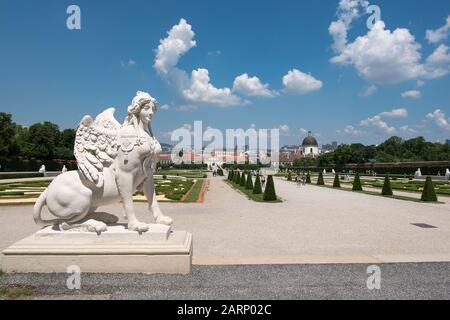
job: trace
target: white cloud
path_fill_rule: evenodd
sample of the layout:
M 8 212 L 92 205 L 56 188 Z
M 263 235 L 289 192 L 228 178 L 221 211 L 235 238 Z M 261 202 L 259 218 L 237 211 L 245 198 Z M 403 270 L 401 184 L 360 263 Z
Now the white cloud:
M 233 92 L 235 92 L 248 96 L 270 97 L 274 97 L 276 94 L 276 92 L 270 90 L 268 84 L 263 84 L 258 77 L 249 77 L 247 73 L 245 73 L 235 78 L 233 86 Z
M 417 80 L 416 82 L 416 86 L 419 87 L 423 87 L 425 84 L 426 83 L 422 80 Z
M 390 111 L 380 113 L 378 116 L 382 117 L 399 118 L 404 118 L 408 116 L 408 111 L 404 108 L 397 108 L 399 109 L 394 109 Z
M 299 131 L 303 134 L 307 134 L 308 132 L 308 130 L 304 128 L 300 128 Z
M 445 67 L 432 64 L 432 59 L 422 64 L 421 46 L 407 28 L 398 28 L 393 31 L 386 29 L 383 21 L 377 21 L 372 29 L 365 35 L 357 37 L 354 41 L 349 43 L 347 39 L 347 34 L 353 20 L 360 16 L 359 9 L 367 7 L 368 1 L 347 0 L 344 5 L 342 0 L 338 10 L 338 20 L 331 23 L 328 31 L 333 38 L 333 48 L 337 54 L 330 61 L 337 64 L 354 66 L 360 76 L 364 79 L 377 84 L 398 83 L 421 78 L 432 79 L 441 77 L 449 73 L 449 61 Z
M 173 26 L 169 32 L 167 37 L 161 40 L 156 52 L 154 67 L 158 72 L 162 76 L 167 80 L 167 83 L 175 88 L 179 97 L 186 102 L 182 107 L 186 110 L 191 110 L 199 104 L 213 105 L 222 107 L 240 105 L 248 103 L 232 93 L 231 89 L 226 87 L 222 88 L 216 88 L 210 81 L 209 72 L 207 69 L 201 68 L 192 71 L 190 76 L 186 71 L 177 68 L 180 57 L 191 49 L 197 45 L 194 39 L 195 34 L 192 29 L 192 27 L 185 19 L 181 19 L 177 25 Z
M 283 124 L 285 125 L 282 125 L 279 127 L 281 135 L 286 136 L 290 135 L 289 134 L 290 128 L 287 124 Z
M 416 132 L 418 131 L 412 128 L 407 125 L 399 127 L 400 131 L 404 132 L 405 133 L 414 134 L 418 133 Z
M 403 92 L 401 95 L 401 97 L 405 98 L 409 98 L 418 99 L 422 97 L 421 92 L 417 90 L 408 90 L 410 91 Z
M 284 87 L 284 91 L 288 93 L 296 94 L 301 95 L 311 92 L 316 91 L 321 89 L 323 85 L 322 81 L 315 79 L 311 74 L 307 74 L 300 71 L 295 68 L 287 73 L 282 79 Z
M 134 60 L 130 59 L 128 61 L 124 62 L 123 60 L 120 62 L 122 67 L 131 66 L 133 66 L 137 64 L 138 63 Z
M 448 37 L 450 29 L 450 16 L 448 16 L 446 20 L 446 24 L 436 30 L 427 30 L 426 33 L 426 39 L 431 43 L 438 43 L 444 40 Z
M 183 91 L 184 97 L 189 101 L 194 103 L 198 103 L 211 104 L 223 107 L 228 106 L 239 105 L 243 103 L 240 98 L 232 94 L 231 89 L 225 87 L 220 89 L 213 86 L 210 82 L 209 73 L 207 69 L 198 69 L 192 71 L 191 78 L 191 82 L 189 87 Z
M 427 64 L 433 66 L 439 67 L 440 66 L 447 66 L 450 62 L 450 58 L 449 47 L 445 45 L 441 44 L 427 59 Z
M 368 97 L 376 93 L 378 89 L 377 88 L 375 85 L 371 85 L 362 91 L 359 95 L 359 96 L 364 97 Z
M 447 119 L 445 113 L 440 110 L 441 109 L 436 109 L 433 113 L 429 113 L 427 116 L 427 118 L 434 121 L 436 125 L 446 130 L 450 130 L 450 119 Z
M 363 131 L 359 130 L 358 130 L 351 125 L 347 125 L 344 129 L 344 132 L 347 134 L 355 136 L 359 136 L 363 134 Z
M 192 30 L 192 28 L 185 19 L 180 19 L 179 23 L 176 25 L 168 32 L 168 36 L 164 39 L 160 40 L 160 44 L 156 51 L 156 57 L 154 65 L 155 69 L 162 74 L 166 74 L 177 65 L 181 56 L 186 53 L 192 48 L 196 46 L 196 42 L 194 39 L 195 34 Z
M 172 107 L 168 104 L 164 104 L 158 108 L 162 109 L 160 110 L 168 110 Z
M 389 134 L 394 134 L 396 131 L 397 130 L 393 127 L 389 126 L 386 122 L 381 119 L 381 116 L 377 115 L 372 118 L 369 118 L 365 120 L 362 120 L 360 123 L 361 126 L 374 126 Z

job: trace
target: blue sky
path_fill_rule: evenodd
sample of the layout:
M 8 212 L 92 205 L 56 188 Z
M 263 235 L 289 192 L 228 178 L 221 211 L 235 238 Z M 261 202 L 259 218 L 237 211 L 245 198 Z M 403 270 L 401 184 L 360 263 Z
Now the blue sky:
M 378 5 L 381 10 L 381 18 L 370 31 L 365 23 L 371 14 L 365 14 L 368 2 L 355 0 L 331 1 L 137 1 L 76 1 L 51 0 L 44 1 L 0 0 L 0 111 L 12 113 L 16 122 L 26 125 L 41 121 L 52 121 L 64 128 L 75 127 L 85 114 L 96 115 L 107 107 L 116 106 L 116 116 L 121 121 L 136 90 L 147 91 L 159 101 L 160 105 L 153 129 L 160 141 L 169 142 L 171 130 L 201 119 L 205 127 L 225 128 L 281 128 L 281 144 L 297 144 L 309 129 L 318 136 L 319 143 L 340 142 L 380 143 L 392 134 L 408 138 L 421 135 L 432 141 L 450 140 L 450 59 L 450 4 L 449 0 L 413 1 L 372 1 L 369 5 Z M 81 8 L 81 30 L 67 30 L 67 6 L 75 4 Z M 347 35 L 342 42 L 343 30 Z

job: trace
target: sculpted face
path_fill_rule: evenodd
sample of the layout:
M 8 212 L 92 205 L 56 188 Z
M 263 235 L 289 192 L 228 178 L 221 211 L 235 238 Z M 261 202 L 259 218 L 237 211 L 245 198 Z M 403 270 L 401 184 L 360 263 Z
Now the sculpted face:
M 143 123 L 150 123 L 152 119 L 155 112 L 155 104 L 152 102 L 150 102 L 145 105 L 142 108 L 139 115 L 140 118 Z

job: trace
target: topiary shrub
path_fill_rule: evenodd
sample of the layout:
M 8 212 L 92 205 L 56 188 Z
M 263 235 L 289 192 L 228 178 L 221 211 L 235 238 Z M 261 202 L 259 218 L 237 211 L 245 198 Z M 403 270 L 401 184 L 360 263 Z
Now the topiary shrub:
M 258 174 L 257 177 L 256 177 L 254 186 L 253 190 L 253 194 L 262 194 L 262 189 L 261 184 L 260 177 Z
M 241 187 L 245 187 L 246 185 L 246 181 L 245 172 L 243 172 L 240 179 L 240 185 Z
M 321 172 L 320 170 L 319 175 L 317 182 L 317 185 L 321 186 L 325 185 L 322 170 Z
M 339 175 L 340 174 L 335 174 L 335 178 L 333 184 L 333 188 L 341 188 L 340 180 Z
M 287 181 L 292 181 L 292 176 L 291 172 L 289 172 L 287 177 Z
M 352 190 L 355 191 L 363 191 L 362 187 L 359 173 L 356 173 L 353 184 L 353 186 Z
M 263 197 L 264 201 L 276 201 L 277 199 L 273 178 L 272 174 L 271 176 L 270 174 L 267 179 L 267 182 Z
M 312 183 L 311 180 L 311 176 L 309 171 L 308 171 L 306 179 L 306 184 L 311 184 Z
M 234 171 L 232 170 L 228 172 L 228 178 L 226 178 L 230 181 L 233 181 L 233 177 Z
M 239 184 L 240 182 L 240 172 L 238 171 L 237 170 L 234 174 L 233 178 L 233 182 L 236 184 Z
M 390 181 L 389 176 L 386 176 L 384 182 L 383 188 L 382 191 L 382 195 L 385 196 L 393 196 L 393 193 Z
M 246 190 L 253 190 L 253 186 L 254 188 L 253 183 L 251 173 L 248 173 L 246 184 Z
M 224 174 L 223 170 L 219 168 L 217 171 L 217 175 L 220 176 L 224 176 Z
M 432 178 L 428 176 L 426 180 L 422 194 L 421 200 L 425 202 L 437 202 L 438 200 L 434 187 L 433 183 Z

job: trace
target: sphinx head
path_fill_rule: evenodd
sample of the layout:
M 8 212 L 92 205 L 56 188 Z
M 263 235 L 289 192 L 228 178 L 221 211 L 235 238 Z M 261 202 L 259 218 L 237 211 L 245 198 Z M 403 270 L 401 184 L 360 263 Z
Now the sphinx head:
M 128 108 L 128 114 L 125 120 L 125 124 L 131 124 L 136 125 L 142 123 L 147 126 L 151 121 L 157 109 L 157 100 L 151 96 L 147 92 L 138 91 L 132 101 L 130 106 Z

